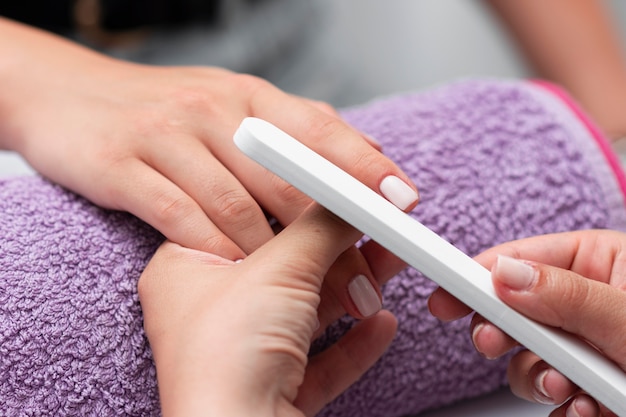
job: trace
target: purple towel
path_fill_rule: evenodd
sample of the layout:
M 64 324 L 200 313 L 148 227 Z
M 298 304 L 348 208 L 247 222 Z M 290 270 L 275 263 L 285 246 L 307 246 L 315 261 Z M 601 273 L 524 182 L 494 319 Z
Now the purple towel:
M 38 177 L 0 180 L 0 415 L 109 416 L 159 416 L 155 370 L 142 327 L 141 311 L 136 290 L 137 278 L 163 236 L 130 215 L 99 209 L 77 196 Z M 587 228 L 609 228 L 626 230 L 626 211 L 618 172 L 611 167 L 611 156 L 569 104 L 543 87 L 527 82 L 470 80 L 414 94 L 383 99 L 342 113 L 353 125 L 379 139 L 387 153 L 419 184 L 422 201 L 413 215 L 471 256 L 499 242 L 536 234 Z M 429 316 L 425 301 L 435 285 L 410 268 L 391 280 L 384 288 L 385 305 L 400 318 L 399 335 L 383 358 L 364 378 L 320 413 L 324 416 L 395 417 L 411 414 L 496 390 L 504 384 L 505 360 L 487 362 L 474 352 L 468 336 L 467 321 L 444 324 Z M 341 334 L 353 323 L 346 318 L 330 329 L 313 347 L 317 352 Z

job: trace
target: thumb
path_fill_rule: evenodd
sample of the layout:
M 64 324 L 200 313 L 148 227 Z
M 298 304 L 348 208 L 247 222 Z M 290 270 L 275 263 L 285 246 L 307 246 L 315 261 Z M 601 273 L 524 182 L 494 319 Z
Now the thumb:
M 306 276 L 315 280 L 317 285 L 321 285 L 322 280 L 331 266 L 339 256 L 358 241 L 363 234 L 355 229 L 335 215 L 317 204 L 311 204 L 307 210 L 297 219 L 283 230 L 274 238 L 246 258 L 246 262 L 261 268 L 270 268 L 275 277 L 281 274 L 288 276 Z
M 586 278 L 571 271 L 546 265 L 519 260 L 500 255 L 492 269 L 492 277 L 495 289 L 499 297 L 508 305 L 530 318 L 551 326 L 561 328 L 570 333 L 577 335 L 591 343 L 626 370 L 626 308 L 626 293 L 605 283 Z

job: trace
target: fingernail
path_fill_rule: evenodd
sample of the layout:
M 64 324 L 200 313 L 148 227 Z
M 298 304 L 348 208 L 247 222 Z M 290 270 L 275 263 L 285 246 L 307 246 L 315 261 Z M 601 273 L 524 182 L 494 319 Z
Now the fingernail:
M 488 323 L 478 323 L 472 331 L 472 344 L 473 342 L 477 352 L 484 356 L 486 360 L 487 359 L 491 360 L 498 359 L 498 356 L 490 355 L 486 353 L 479 349 L 478 344 L 478 339 L 486 330 L 488 339 L 489 337 L 489 332 L 495 330 L 495 328 L 492 324 Z
M 478 323 L 473 329 L 471 335 L 472 341 L 474 346 L 477 351 L 487 359 L 492 360 L 497 358 L 493 357 L 486 354 L 481 350 L 479 349 L 477 341 L 479 336 L 489 325 L 485 323 Z
M 530 289 L 534 284 L 537 278 L 536 270 L 530 265 L 519 260 L 505 256 L 499 255 L 492 270 L 492 274 L 501 282 L 505 284 L 512 289 L 520 291 Z
M 565 417 L 580 417 L 583 415 L 588 415 L 592 414 L 595 410 L 595 406 L 592 401 L 587 395 L 582 395 L 575 398 L 566 410 Z
M 484 355 L 482 351 L 478 348 L 477 340 L 480 332 L 484 329 L 485 325 L 484 323 L 478 323 L 474 328 L 471 335 L 472 341 L 475 348 L 478 352 Z
M 388 200 L 400 209 L 404 210 L 419 199 L 419 194 L 401 179 L 391 175 L 384 178 L 380 184 L 380 191 Z
M 533 392 L 533 396 L 536 401 L 542 404 L 550 405 L 554 404 L 554 400 L 552 398 L 549 394 L 545 386 L 546 379 L 551 372 L 556 372 L 550 369 L 546 369 L 538 374 L 534 382 L 535 388 L 535 392 Z
M 348 284 L 348 292 L 353 302 L 362 316 L 368 317 L 378 312 L 382 308 L 382 304 L 378 294 L 369 280 L 363 275 L 358 275 Z
M 576 400 L 574 400 L 566 410 L 566 414 L 565 412 L 566 417 L 582 417 L 576 408 Z

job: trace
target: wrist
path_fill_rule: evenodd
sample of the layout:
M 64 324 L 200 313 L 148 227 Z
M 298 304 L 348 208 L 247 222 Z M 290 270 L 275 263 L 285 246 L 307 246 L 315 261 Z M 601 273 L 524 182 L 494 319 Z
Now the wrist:
M 192 380 L 193 384 L 182 382 L 174 388 L 165 388 L 159 382 L 159 392 L 163 417 L 220 417 L 227 416 L 231 417 L 268 416 L 275 416 L 274 408 L 267 404 L 263 404 L 267 399 L 260 401 L 255 400 L 255 394 L 248 392 L 242 386 L 229 388 L 224 386 L 224 381 L 207 384 Z
M 170 356 L 166 359 L 162 356 L 155 355 L 155 362 L 157 366 L 157 376 L 162 412 L 163 417 L 238 416 L 247 417 L 252 415 L 257 416 L 271 416 L 276 415 L 273 411 L 272 394 L 267 390 L 259 392 L 257 383 L 250 385 L 251 380 L 256 381 L 247 374 L 245 365 L 223 367 L 219 365 L 224 361 L 219 357 L 223 353 L 217 352 L 203 351 L 205 357 L 218 358 L 211 363 L 201 359 L 190 361 L 195 356 L 181 348 L 178 355 Z
M 179 374 L 172 379 L 164 378 L 158 371 L 159 392 L 163 417 L 195 417 L 244 416 L 251 415 L 245 406 L 245 402 L 235 396 L 225 383 L 212 383 L 206 380 Z
M 64 100 L 74 92 L 86 90 L 81 82 L 102 70 L 113 60 L 59 36 L 0 17 L 0 80 L 4 88 L 0 96 L 0 148 L 16 151 L 22 154 L 31 147 L 27 142 L 33 135 L 37 140 L 42 139 L 31 133 L 44 131 L 55 120 L 52 114 L 65 106 Z

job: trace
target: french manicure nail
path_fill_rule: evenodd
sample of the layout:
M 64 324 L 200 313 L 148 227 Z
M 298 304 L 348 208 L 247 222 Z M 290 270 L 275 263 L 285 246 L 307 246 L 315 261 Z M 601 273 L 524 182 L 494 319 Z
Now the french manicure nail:
M 596 407 L 593 403 L 591 398 L 585 395 L 579 395 L 574 399 L 566 410 L 566 417 L 579 417 L 584 414 L 584 415 L 588 415 L 594 411 Z
M 545 386 L 545 382 L 550 372 L 554 371 L 547 369 L 538 374 L 534 382 L 536 392 L 533 393 L 533 397 L 534 397 L 536 401 L 542 404 L 550 405 L 554 404 L 554 401 L 548 392 Z
M 577 410 L 575 405 L 575 401 L 570 404 L 570 405 L 566 410 L 565 416 L 568 417 L 580 417 L 580 415 Z
M 537 272 L 531 265 L 516 259 L 506 256 L 499 255 L 495 264 L 492 270 L 492 274 L 497 277 L 497 279 L 512 289 L 520 291 L 530 289 L 534 284 L 537 278 Z
M 419 199 L 419 194 L 401 179 L 390 174 L 389 176 L 385 177 L 380 184 L 380 191 L 388 200 L 400 209 L 404 210 Z
M 482 354 L 482 353 L 478 348 L 477 341 L 479 333 L 484 329 L 485 324 L 484 323 L 480 323 L 476 325 L 472 331 L 471 336 L 472 341 L 474 346 L 477 350 L 478 352 Z
M 371 283 L 365 275 L 358 275 L 348 284 L 348 292 L 353 302 L 362 316 L 368 317 L 378 312 L 382 308 L 382 304 L 378 294 Z
M 479 335 L 485 330 L 489 331 L 490 327 L 493 331 L 492 325 L 482 322 L 474 327 L 471 334 L 472 341 L 477 351 L 487 359 L 492 360 L 497 359 L 497 356 L 488 355 L 484 351 L 480 350 L 477 343 Z

